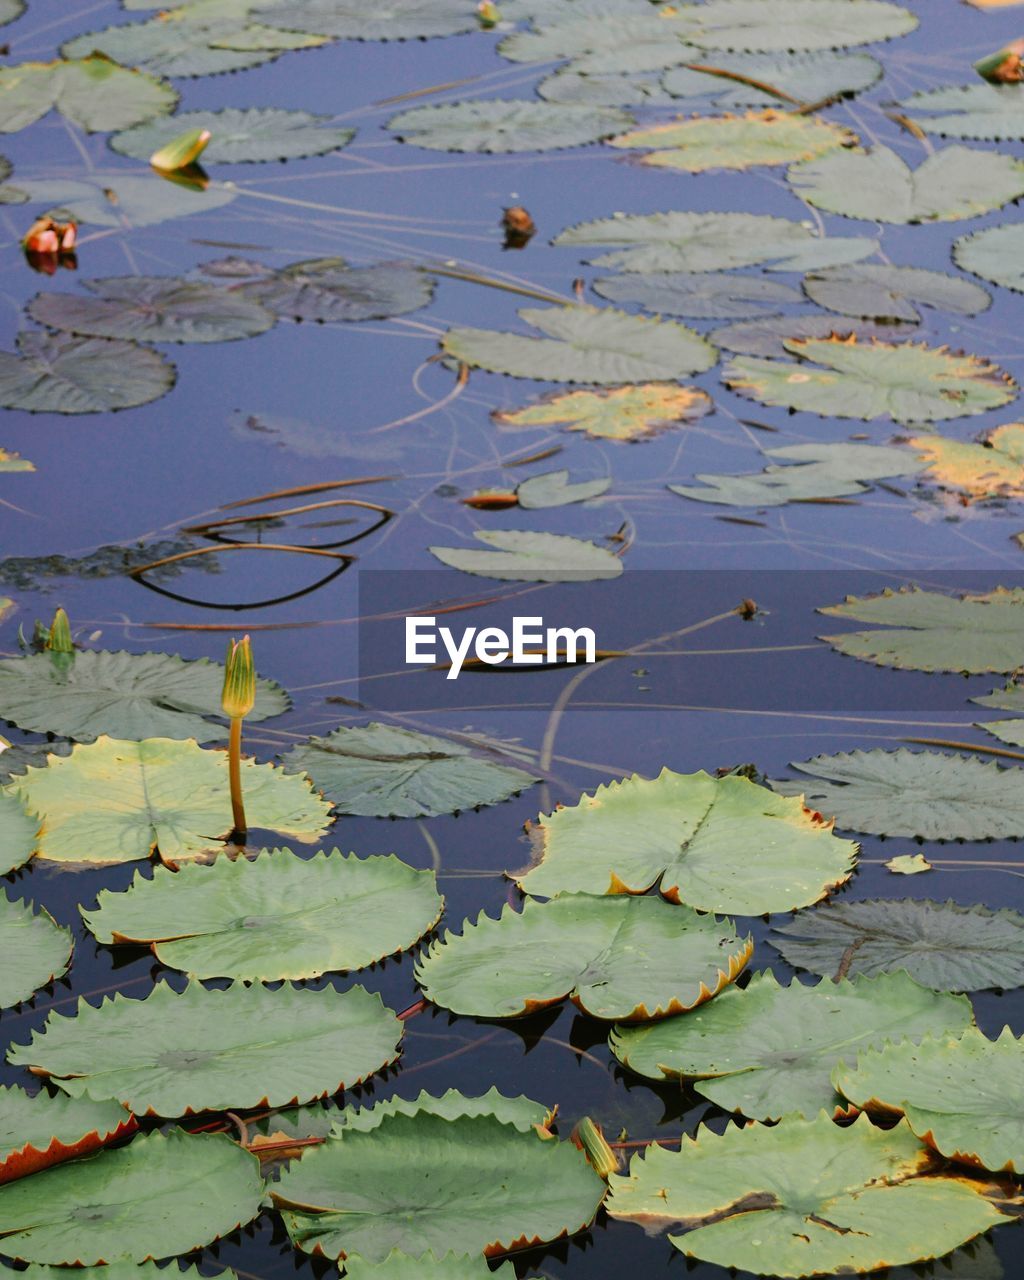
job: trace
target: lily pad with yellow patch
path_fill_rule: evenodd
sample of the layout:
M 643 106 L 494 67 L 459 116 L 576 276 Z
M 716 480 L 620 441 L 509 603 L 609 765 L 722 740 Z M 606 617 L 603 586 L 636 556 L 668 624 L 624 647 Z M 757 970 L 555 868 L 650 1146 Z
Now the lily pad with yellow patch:
M 1009 423 L 998 427 L 979 442 L 964 442 L 936 435 L 927 435 L 913 438 L 909 442 L 928 462 L 923 477 L 976 499 L 999 497 L 1024 497 L 1024 423 Z
M 570 431 L 582 431 L 592 438 L 628 441 L 650 438 L 671 427 L 697 420 L 712 409 L 711 398 L 701 389 L 665 382 L 649 382 L 593 391 L 556 392 L 518 410 L 494 411 L 492 419 L 502 427 L 519 428 L 560 424 Z

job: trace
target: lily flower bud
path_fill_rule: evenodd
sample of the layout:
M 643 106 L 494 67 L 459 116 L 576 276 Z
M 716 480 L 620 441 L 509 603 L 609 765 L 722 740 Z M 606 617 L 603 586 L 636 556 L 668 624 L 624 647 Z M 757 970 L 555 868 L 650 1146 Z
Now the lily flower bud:
M 242 640 L 229 642 L 225 664 L 225 675 L 222 696 L 222 708 L 225 715 L 232 720 L 241 720 L 251 712 L 254 706 L 256 693 L 256 676 L 250 640 L 247 634 Z

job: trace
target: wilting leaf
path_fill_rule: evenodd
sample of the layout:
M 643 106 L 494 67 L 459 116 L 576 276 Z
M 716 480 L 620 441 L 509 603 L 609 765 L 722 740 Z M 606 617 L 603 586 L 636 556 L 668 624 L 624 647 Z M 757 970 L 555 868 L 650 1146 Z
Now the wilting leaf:
M 473 536 L 489 549 L 429 547 L 429 551 L 446 566 L 480 576 L 509 581 L 531 581 L 538 582 L 585 581 L 615 578 L 623 572 L 622 562 L 614 553 L 593 543 L 575 538 L 543 532 L 509 531 L 477 531 Z
M 1024 635 L 1024 589 L 996 589 L 987 593 L 956 597 L 912 587 L 861 598 L 849 597 L 842 604 L 820 608 L 818 612 L 833 617 L 876 623 L 893 629 L 864 631 L 819 637 L 837 651 L 877 665 L 912 670 L 975 673 L 1010 673 L 1019 666 Z
M 191 343 L 219 342 L 251 337 L 269 330 L 275 324 L 275 316 L 255 301 L 207 283 L 172 277 L 129 276 L 82 281 L 95 297 L 80 297 L 63 293 L 40 293 L 28 303 L 27 311 L 39 324 L 73 333 L 106 338 L 131 338 L 138 341 Z
M 604 1196 L 606 1185 L 572 1143 L 539 1140 L 535 1133 L 523 1133 L 489 1116 L 449 1119 L 421 1113 L 391 1116 L 370 1133 L 348 1132 L 313 1150 L 288 1169 L 271 1189 L 293 1243 L 303 1251 L 337 1259 L 355 1253 L 370 1261 L 383 1261 L 395 1247 L 410 1254 L 427 1250 L 492 1255 L 574 1234 L 590 1224 Z
M 932 1032 L 957 1034 L 973 1023 L 972 1008 L 966 996 L 940 994 L 917 984 L 905 973 L 884 974 L 874 978 L 860 977 L 835 983 L 827 978 L 810 987 L 796 980 L 782 987 L 770 970 L 755 975 L 745 989 L 731 988 L 696 1012 L 648 1026 L 616 1028 L 609 1040 L 614 1055 L 630 1069 L 655 1080 L 670 1078 L 691 1079 L 695 1091 L 724 1109 L 758 1120 L 774 1120 L 797 1112 L 812 1120 L 820 1111 L 841 1112 L 846 1108 L 829 1079 L 833 1068 L 845 1055 L 905 1037 L 914 1043 Z
M 566 894 L 545 903 L 527 900 L 519 913 L 506 905 L 497 921 L 481 913 L 475 925 L 466 920 L 461 937 L 447 931 L 417 963 L 416 978 L 430 1002 L 457 1013 L 479 1017 L 513 1017 L 528 1014 L 570 996 L 574 1004 L 595 1017 L 626 1021 L 662 1017 L 694 1008 L 721 991 L 742 971 L 753 950 L 753 937 L 739 938 L 734 922 L 666 903 L 655 897 L 595 897 L 588 894 Z
M 32 993 L 66 972 L 70 963 L 73 942 L 70 930 L 59 927 L 45 909 L 35 913 L 30 903 L 11 900 L 0 893 L 0 1008 L 7 1008 L 28 999 Z M 0 1253 L 4 1244 L 0 1239 Z
M 170 86 L 151 75 L 118 64 L 102 54 L 93 54 L 74 61 L 28 62 L 0 68 L 0 132 L 9 133 L 24 129 L 55 109 L 87 132 L 96 132 L 126 128 L 173 110 L 179 96 Z
M 598 294 L 617 303 L 632 302 L 655 313 L 707 319 L 742 317 L 777 311 L 783 305 L 803 302 L 800 292 L 780 283 L 753 276 L 708 272 L 660 272 L 648 274 L 632 274 L 602 278 L 594 282 L 593 287 Z
M 93 1265 L 100 1262 L 131 1260 L 137 1262 L 187 1253 L 237 1229 L 257 1215 L 264 1189 L 256 1159 L 223 1134 L 189 1134 L 173 1128 L 167 1133 L 155 1132 L 135 1138 L 128 1146 L 103 1151 L 88 1160 L 70 1162 L 0 1187 L 0 1254 L 29 1262 Z M 176 1270 L 161 1273 L 165 1280 L 179 1280 Z
M 1024 140 L 1024 123 L 1021 112 L 1024 101 L 1024 90 L 1020 84 L 998 85 L 975 83 L 960 87 L 948 87 L 922 91 L 905 100 L 901 105 L 911 119 L 927 132 L 946 137 L 989 140 Z
M 931 863 L 921 854 L 906 854 L 893 857 L 884 864 L 887 870 L 896 874 L 907 875 L 914 875 L 929 871 L 934 869 Z
M 903 1113 L 913 1133 L 945 1157 L 997 1171 L 1019 1173 L 1024 1166 L 1024 1045 L 1006 1025 L 994 1042 L 973 1026 L 959 1034 L 931 1035 L 916 1046 L 905 1042 L 867 1048 L 840 1061 L 831 1076 L 837 1089 L 861 1109 Z
M 227 752 L 199 748 L 195 742 L 157 738 L 135 743 L 102 736 L 92 745 L 78 745 L 65 757 L 50 756 L 47 768 L 31 768 L 12 780 L 10 791 L 43 820 L 44 832 L 38 844 L 38 856 L 60 862 L 115 863 L 147 858 L 157 849 L 163 861 L 174 863 L 217 848 L 218 836 L 230 833 L 231 821 Z M 307 778 L 246 758 L 241 763 L 242 787 L 250 826 L 277 831 L 303 842 L 314 842 L 328 827 L 330 807 L 314 793 Z
M 591 481 L 569 483 L 569 470 L 561 470 L 529 477 L 517 486 L 516 495 L 519 506 L 525 509 L 546 509 L 591 500 L 604 494 L 612 483 L 609 477 Z
M 786 358 L 789 354 L 784 344 L 789 339 L 819 338 L 826 339 L 835 334 L 845 337 L 853 335 L 866 344 L 872 339 L 887 343 L 899 342 L 914 335 L 915 329 L 909 325 L 884 326 L 869 322 L 840 319 L 833 315 L 816 314 L 800 316 L 782 316 L 748 321 L 713 330 L 709 337 L 717 345 L 726 350 L 744 355 Z
M 38 820 L 29 816 L 20 801 L 14 796 L 0 792 L 0 875 L 4 875 L 27 862 L 35 850 L 39 828 Z
M 1024 191 L 1024 164 L 1010 155 L 955 146 L 949 147 L 929 156 L 914 170 L 891 149 L 878 145 L 869 151 L 842 150 L 791 168 L 786 177 L 802 199 L 820 208 L 854 218 L 891 223 L 912 223 L 960 220 L 979 216 L 1018 198 Z
M 72 1157 L 91 1153 L 107 1143 L 130 1133 L 136 1127 L 133 1117 L 116 1102 L 69 1098 L 62 1095 L 52 1097 L 45 1092 L 30 1095 L 18 1086 L 0 1087 L 0 1183 L 16 1179 Z
M 597 391 L 555 392 L 519 410 L 494 411 L 492 418 L 503 427 L 563 425 L 570 431 L 583 431 L 591 438 L 629 441 L 649 438 L 674 425 L 699 419 L 713 407 L 709 396 L 695 387 L 685 387 L 672 383 L 646 383 Z
M 18 355 L 0 351 L 0 407 L 35 412 L 78 414 L 106 412 L 138 406 L 159 398 L 175 385 L 176 367 L 154 351 L 131 342 L 28 331 L 17 334 Z
M 974 315 L 987 309 L 991 303 L 990 295 L 982 288 L 951 274 L 917 268 L 886 265 L 861 264 L 806 274 L 803 283 L 804 292 L 816 303 L 840 314 L 886 322 L 919 322 L 921 317 L 915 304 L 961 315 Z
M 402 141 L 433 150 L 480 153 L 532 152 L 574 147 L 607 138 L 634 123 L 632 115 L 618 109 L 511 99 L 479 99 L 469 101 L 419 107 L 403 112 L 389 120 L 387 127 Z
M 784 459 L 799 464 L 794 466 L 771 464 L 760 473 L 729 475 L 699 473 L 696 477 L 702 486 L 668 485 L 671 491 L 683 497 L 709 502 L 739 506 L 777 506 L 793 501 L 862 494 L 867 491 L 866 481 L 892 476 L 908 475 L 919 469 L 921 464 L 915 455 L 901 449 L 853 443 L 809 444 L 763 450 L 767 456 Z
M 16 453 L 12 453 L 0 447 L 0 473 L 34 472 L 36 469 L 33 463 Z
M 373 817 L 430 817 L 499 803 L 538 781 L 532 774 L 473 754 L 468 747 L 453 740 L 377 723 L 356 727 L 340 727 L 325 737 L 313 737 L 282 756 L 286 771 L 308 771 L 331 804 L 341 813 Z
M 733 391 L 761 403 L 833 417 L 872 421 L 886 416 L 898 421 L 927 421 L 981 414 L 1015 399 L 1017 384 L 997 366 L 975 356 L 909 342 L 901 345 L 859 342 L 854 336 L 823 339 L 785 339 L 783 345 L 799 362 L 738 356 L 723 369 L 722 378 Z
M 841 902 L 800 914 L 792 923 L 778 927 L 770 942 L 791 965 L 829 978 L 842 968 L 852 974 L 874 975 L 905 970 L 918 982 L 941 991 L 966 991 L 1024 986 L 1024 917 L 1011 910 L 991 911 L 980 905 L 965 907 L 953 902 L 878 899 L 856 902 Z
M 211 864 L 189 863 L 176 873 L 158 867 L 150 880 L 137 873 L 127 892 L 100 891 L 96 910 L 82 912 L 87 927 L 102 944 L 127 943 L 151 945 L 160 962 L 203 979 L 221 977 L 258 981 L 315 979 L 325 972 L 355 970 L 412 947 L 439 919 L 443 905 L 432 871 L 416 870 L 392 855 L 366 857 L 320 852 L 307 860 L 284 848 L 259 854 L 254 860 L 220 858 Z
M 844 55 L 833 53 L 719 54 L 709 57 L 694 50 L 694 56 L 686 60 L 698 64 L 713 64 L 717 68 L 738 73 L 770 85 L 806 103 L 814 103 L 836 94 L 851 95 L 869 88 L 881 78 L 882 68 L 876 59 L 866 54 Z M 779 107 L 780 99 L 756 88 L 681 66 L 668 69 L 662 79 L 663 88 L 673 97 L 689 99 L 713 97 L 716 108 L 724 110 L 739 107 Z
M 703 1127 L 695 1140 L 684 1136 L 678 1152 L 654 1145 L 631 1160 L 629 1177 L 612 1175 L 608 1211 L 613 1217 L 642 1223 L 646 1228 L 684 1226 L 687 1234 L 668 1237 L 688 1257 L 722 1266 L 788 1277 L 844 1272 L 859 1272 L 939 1257 L 1006 1219 L 984 1194 L 985 1187 L 943 1170 L 904 1122 L 885 1132 L 862 1116 L 850 1127 L 839 1127 L 825 1114 L 810 1121 L 789 1116 L 780 1126 L 729 1127 L 721 1136 Z
M 643 147 L 660 148 L 638 158 L 642 164 L 696 172 L 712 169 L 744 169 L 755 166 L 785 164 L 811 159 L 837 147 L 850 145 L 856 139 L 847 129 L 811 116 L 791 115 L 780 111 L 766 110 L 741 116 L 701 117 L 644 128 L 612 138 L 609 145 L 621 148 Z
M 218 184 L 201 191 L 171 182 L 153 173 L 144 176 L 122 171 L 94 172 L 82 178 L 29 181 L 22 184 L 28 200 L 59 206 L 78 222 L 125 229 L 161 223 L 173 218 L 212 211 L 235 200 L 237 192 L 230 184 Z
M 656 884 L 664 897 L 702 910 L 749 915 L 793 909 L 813 903 L 851 877 L 857 844 L 835 837 L 829 824 L 794 800 L 781 798 L 741 776 L 714 778 L 703 772 L 686 775 L 664 769 L 655 781 L 634 776 L 600 786 L 593 795 L 584 795 L 578 804 L 541 816 L 531 833 L 536 855 L 533 867 L 512 877 L 526 893 L 549 897 L 562 893 L 643 893 Z
M 999 225 L 959 239 L 953 245 L 953 256 L 958 266 L 995 283 L 1019 292 L 1024 292 L 1024 224 L 1013 223 Z
M 998 497 L 1009 498 L 1024 496 L 1024 423 L 1008 423 L 994 429 L 979 443 L 965 442 L 931 434 L 910 439 L 907 443 L 928 461 L 923 477 L 945 488 L 955 490 L 977 499 Z
M 240 259 L 230 258 L 219 263 L 209 263 L 203 268 L 208 274 L 238 277 L 242 282 L 233 286 L 231 292 L 254 300 L 283 318 L 322 322 L 355 321 L 386 318 L 415 311 L 430 303 L 434 289 L 433 280 L 426 273 L 398 264 L 382 264 L 361 268 L 349 268 L 342 258 L 323 258 L 297 262 L 276 271 L 261 264 Z
M 325 154 L 345 147 L 355 135 L 354 129 L 323 127 L 331 116 L 317 116 L 307 112 L 274 108 L 227 108 L 219 111 L 192 111 L 158 119 L 117 134 L 110 141 L 111 148 L 118 153 L 141 160 L 148 160 L 151 154 L 170 143 L 186 129 L 209 130 L 211 138 L 203 153 L 203 162 L 213 164 L 278 161 Z
M 441 1256 L 431 1253 L 413 1257 L 395 1250 L 380 1262 L 368 1262 L 356 1255 L 346 1258 L 345 1280 L 405 1280 L 414 1275 L 425 1280 L 433 1276 L 440 1280 L 503 1280 L 515 1280 L 514 1264 L 510 1261 L 502 1264 L 496 1269 L 491 1269 L 484 1258 L 448 1253 Z
M 276 23 L 287 29 L 328 35 L 334 38 L 365 40 L 403 40 L 452 35 L 478 29 L 479 23 L 474 4 L 469 0 L 391 0 L 368 8 L 361 0 L 305 0 L 300 8 L 290 3 L 264 3 L 261 8 L 249 3 L 262 21 Z
M 81 999 L 74 1017 L 52 1012 L 28 1045 L 13 1045 L 6 1058 L 46 1076 L 73 1097 L 115 1098 L 137 1114 L 175 1116 L 202 1111 L 284 1105 L 329 1096 L 354 1085 L 396 1060 L 404 1026 L 376 995 L 357 987 L 341 993 L 329 986 L 316 991 L 285 985 L 277 990 L 237 983 L 212 991 L 193 981 L 180 994 L 162 982 L 143 1000 L 130 1000 L 118 995 L 95 1006 Z
M 579 305 L 547 308 L 524 308 L 518 313 L 524 321 L 549 336 L 540 339 L 507 332 L 454 327 L 443 337 L 442 348 L 450 357 L 469 365 L 516 377 L 573 383 L 618 384 L 647 379 L 678 378 L 712 368 L 718 356 L 713 347 L 693 330 L 676 322 L 630 315 L 621 311 Z
M 810 776 L 796 780 L 775 780 L 772 785 L 785 796 L 805 796 L 806 802 L 833 815 L 841 828 L 879 835 L 941 840 L 1024 837 L 1024 772 L 971 756 L 927 751 L 915 752 L 902 748 L 891 752 L 879 749 L 817 756 L 791 766 Z

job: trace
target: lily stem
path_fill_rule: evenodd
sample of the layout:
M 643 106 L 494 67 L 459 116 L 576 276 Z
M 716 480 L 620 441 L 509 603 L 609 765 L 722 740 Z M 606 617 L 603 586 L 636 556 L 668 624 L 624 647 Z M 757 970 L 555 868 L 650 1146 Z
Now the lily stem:
M 242 717 L 231 718 L 229 741 L 229 773 L 232 811 L 234 827 L 233 836 L 243 844 L 247 833 L 247 824 L 242 795 L 241 770 Z

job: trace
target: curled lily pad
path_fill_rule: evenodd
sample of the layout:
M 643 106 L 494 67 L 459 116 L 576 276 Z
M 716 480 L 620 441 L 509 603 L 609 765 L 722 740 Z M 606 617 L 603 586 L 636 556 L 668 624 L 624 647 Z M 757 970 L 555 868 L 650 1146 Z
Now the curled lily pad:
M 67 1159 L 93 1152 L 107 1143 L 125 1136 L 135 1128 L 134 1118 L 116 1102 L 69 1098 L 62 1095 L 50 1096 L 44 1092 L 30 1095 L 18 1086 L 0 1087 L 0 1184 L 16 1179 Z
M 39 833 L 39 821 L 28 814 L 18 798 L 0 791 L 0 875 L 4 875 L 27 862 L 35 850 Z
M 616 1028 L 609 1041 L 613 1054 L 630 1069 L 653 1079 L 689 1078 L 697 1093 L 724 1108 L 757 1120 L 774 1120 L 797 1112 L 811 1119 L 822 1110 L 841 1113 L 845 1106 L 829 1080 L 833 1068 L 845 1055 L 906 1037 L 913 1044 L 932 1032 L 958 1034 L 973 1023 L 971 1004 L 965 996 L 940 994 L 917 984 L 905 972 L 806 985 L 795 980 L 783 987 L 769 970 L 755 975 L 745 989 L 731 988 L 701 1010 L 649 1026 Z
M 0 893 L 0 1008 L 7 1008 L 26 1000 L 37 990 L 65 973 L 70 965 L 73 943 L 71 931 L 60 927 L 44 909 L 36 913 L 30 903 L 12 900 Z
M 178 96 L 170 86 L 153 76 L 132 68 L 119 65 L 103 54 L 93 52 L 79 59 L 48 62 L 27 62 L 0 68 L 0 132 L 11 133 L 25 128 L 55 109 L 75 124 L 89 132 L 123 129 L 174 109 Z
M 564 425 L 569 431 L 584 431 L 589 438 L 630 441 L 649 438 L 675 425 L 698 419 L 711 410 L 710 396 L 695 387 L 686 387 L 671 383 L 647 383 L 593 391 L 555 392 L 519 410 L 494 411 L 493 420 L 504 427 L 524 427 L 548 425 Z
M 1024 123 L 1021 119 L 1021 107 L 1024 102 L 1024 88 L 1019 84 L 1003 84 L 976 83 L 965 86 L 941 88 L 919 92 L 900 104 L 915 123 L 927 132 L 946 137 L 989 140 L 1024 140 Z
M 229 277 L 236 274 L 240 282 L 231 288 L 231 292 L 252 299 L 282 318 L 320 322 L 344 322 L 386 318 L 409 313 L 429 304 L 433 295 L 434 285 L 429 275 L 408 266 L 387 263 L 361 268 L 349 268 L 342 258 L 323 258 L 297 262 L 276 270 L 245 260 L 232 258 L 205 266 L 207 273 Z
M 596 292 L 615 303 L 632 302 L 654 313 L 708 319 L 720 319 L 755 315 L 778 310 L 780 306 L 802 302 L 800 293 L 786 285 L 754 276 L 708 272 L 667 272 L 646 274 L 634 273 L 599 279 L 593 285 Z
M 542 151 L 579 146 L 607 138 L 632 124 L 633 117 L 619 109 L 524 100 L 484 99 L 414 108 L 401 113 L 388 121 L 388 127 L 401 141 L 439 151 L 499 153 Z
M 150 944 L 160 962 L 201 978 L 227 977 L 252 981 L 298 980 L 318 977 L 326 972 L 358 969 L 411 947 L 438 921 L 443 905 L 432 871 L 418 871 L 391 855 L 362 858 L 333 851 L 305 859 L 284 848 L 259 854 L 253 861 L 220 859 L 211 864 L 190 863 L 175 873 L 158 867 L 150 880 L 137 873 L 127 892 L 100 891 L 96 910 L 82 912 L 87 927 L 101 943 Z
M 46 1075 L 72 1097 L 115 1098 L 138 1114 L 174 1116 L 208 1110 L 283 1105 L 328 1096 L 354 1085 L 396 1060 L 404 1026 L 376 995 L 357 987 L 341 993 L 330 986 L 314 991 L 286 985 L 276 990 L 239 983 L 212 991 L 193 981 L 180 994 L 162 982 L 143 1000 L 130 1000 L 118 995 L 95 1006 L 81 999 L 74 1017 L 50 1012 L 42 1030 L 33 1034 L 29 1044 L 12 1046 L 7 1060 Z
M 888 322 L 920 322 L 917 306 L 930 307 L 960 315 L 974 315 L 987 309 L 992 299 L 984 289 L 951 274 L 917 268 L 859 264 L 808 273 L 803 280 L 803 290 L 816 303 L 840 314 Z
M 593 795 L 584 795 L 576 806 L 560 808 L 540 819 L 530 832 L 535 849 L 533 866 L 512 876 L 526 893 L 550 897 L 564 893 L 644 893 L 656 884 L 664 898 L 703 910 L 748 915 L 792 909 L 815 902 L 851 877 L 857 846 L 832 835 L 832 825 L 794 799 L 782 800 L 743 776 L 710 777 L 707 773 L 678 774 L 666 769 L 653 781 L 634 776 L 600 786 Z
M 131 342 L 23 330 L 17 337 L 18 355 L 0 351 L 0 407 L 36 412 L 79 414 L 107 412 L 138 406 L 162 397 L 175 385 L 176 367 L 154 351 Z
M 620 148 L 655 148 L 640 158 L 642 164 L 696 172 L 712 169 L 743 169 L 764 165 L 788 164 L 817 157 L 837 147 L 850 146 L 856 137 L 843 127 L 809 116 L 794 115 L 769 109 L 759 113 L 749 112 L 742 116 L 701 117 L 643 128 L 610 139 L 610 145 Z
M 623 572 L 622 562 L 614 553 L 591 542 L 565 536 L 540 532 L 481 530 L 473 535 L 489 549 L 437 547 L 427 548 L 443 564 L 475 575 L 510 581 L 558 582 L 563 581 L 586 581 L 615 578 Z
M 328 35 L 333 38 L 364 40 L 404 40 L 453 35 L 479 29 L 479 19 L 471 0 L 388 0 L 369 8 L 358 0 L 305 0 L 300 9 L 290 3 L 271 3 L 253 4 L 249 3 L 262 21 L 275 23 L 287 29 Z
M 467 920 L 462 936 L 445 933 L 418 962 L 416 978 L 430 1001 L 458 1013 L 481 1017 L 516 1017 L 571 997 L 574 1004 L 595 1017 L 627 1021 L 661 1017 L 695 1008 L 721 991 L 740 974 L 753 950 L 753 937 L 740 938 L 734 923 L 648 897 L 597 897 L 586 894 L 566 894 L 545 903 L 527 900 L 520 913 L 506 907 L 497 921 L 481 914 L 475 925 Z
M 994 429 L 980 443 L 956 440 L 932 433 L 912 438 L 908 442 L 927 462 L 923 477 L 944 487 L 978 499 L 997 497 L 1015 498 L 1024 496 L 1024 423 L 1008 423 Z
M 1018 292 L 1024 292 L 1024 227 L 1019 222 L 998 225 L 959 239 L 954 243 L 953 252 L 957 265 L 983 278 Z
M 324 127 L 330 117 L 313 115 L 307 112 L 272 108 L 227 108 L 217 111 L 192 111 L 158 119 L 118 133 L 109 142 L 115 152 L 143 161 L 188 130 L 210 131 L 210 140 L 202 155 L 203 163 L 214 164 L 279 161 L 325 154 L 345 147 L 356 134 L 351 128 Z

